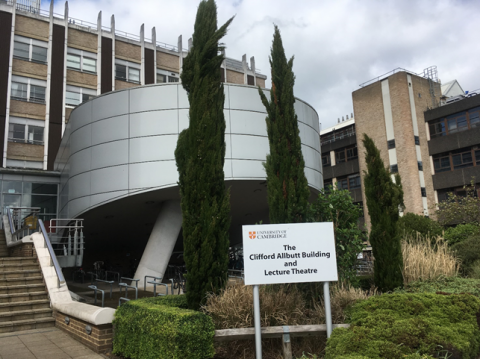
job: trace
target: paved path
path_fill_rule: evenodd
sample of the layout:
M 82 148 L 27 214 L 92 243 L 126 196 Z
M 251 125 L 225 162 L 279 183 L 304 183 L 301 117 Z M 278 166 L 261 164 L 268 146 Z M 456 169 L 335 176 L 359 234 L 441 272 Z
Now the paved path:
M 68 359 L 72 358 L 79 359 L 105 359 L 105 356 L 97 354 L 59 329 L 53 327 L 48 328 L 0 334 L 0 359 Z

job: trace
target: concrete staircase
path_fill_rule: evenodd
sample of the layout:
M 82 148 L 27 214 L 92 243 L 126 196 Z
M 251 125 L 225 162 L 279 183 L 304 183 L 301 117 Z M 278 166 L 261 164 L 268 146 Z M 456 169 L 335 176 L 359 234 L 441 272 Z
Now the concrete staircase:
M 2 229 L 0 237 L 0 333 L 43 328 L 48 327 L 53 327 L 55 323 L 50 305 L 50 301 L 48 297 L 41 270 L 36 258 L 32 257 L 8 257 L 7 249 L 4 237 L 4 232 Z

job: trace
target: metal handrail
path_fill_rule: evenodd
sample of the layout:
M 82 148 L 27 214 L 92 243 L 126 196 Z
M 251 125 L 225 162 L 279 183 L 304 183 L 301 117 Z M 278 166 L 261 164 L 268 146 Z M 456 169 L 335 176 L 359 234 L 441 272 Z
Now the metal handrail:
M 12 217 L 10 210 L 9 208 L 7 211 L 8 220 L 9 220 L 10 231 L 12 235 L 12 239 L 13 237 L 13 233 L 14 235 L 15 230 Z
M 40 219 L 38 219 L 39 227 L 40 225 L 40 230 L 42 233 L 44 237 L 45 243 L 48 249 L 51 259 L 59 280 L 59 284 L 65 284 L 65 279 L 63 275 L 62 271 L 55 254 L 46 230 L 43 221 Z
M 104 306 L 104 290 L 102 290 L 98 288 L 94 285 L 91 285 L 87 287 L 94 290 L 94 296 L 95 298 L 94 303 L 96 306 L 97 302 L 97 291 L 100 291 L 102 294 L 102 309 Z

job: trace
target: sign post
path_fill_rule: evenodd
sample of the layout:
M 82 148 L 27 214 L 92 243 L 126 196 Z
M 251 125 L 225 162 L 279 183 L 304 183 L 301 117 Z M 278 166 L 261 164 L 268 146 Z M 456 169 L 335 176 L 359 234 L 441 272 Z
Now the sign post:
M 332 322 L 329 287 L 329 282 L 338 280 L 333 223 L 326 222 L 324 223 L 286 224 L 268 225 L 247 225 L 242 227 L 244 260 L 244 269 L 245 285 L 253 285 L 254 303 L 254 312 L 256 355 L 257 359 L 262 359 L 259 291 L 258 286 L 264 284 L 299 283 L 308 282 L 324 282 L 324 294 L 327 330 L 327 337 L 330 337 L 332 330 Z

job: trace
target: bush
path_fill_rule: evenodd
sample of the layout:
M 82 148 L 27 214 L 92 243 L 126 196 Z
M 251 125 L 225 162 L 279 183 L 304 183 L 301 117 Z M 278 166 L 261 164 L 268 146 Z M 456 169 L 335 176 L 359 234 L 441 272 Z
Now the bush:
M 430 239 L 415 241 L 402 241 L 402 247 L 403 263 L 404 267 L 402 271 L 404 283 L 405 284 L 421 279 L 426 280 L 435 279 L 441 276 L 455 276 L 458 272 L 459 266 L 459 262 L 454 253 L 443 240 L 438 237 L 434 246 L 431 245 Z
M 480 235 L 478 236 L 474 236 L 467 239 L 452 246 L 452 250 L 456 253 L 461 262 L 461 268 L 463 274 L 468 275 L 472 271 L 474 263 L 480 259 Z
M 200 359 L 211 358 L 215 354 L 214 347 L 214 326 L 210 317 L 202 313 L 175 307 L 175 305 L 185 306 L 186 302 L 184 296 L 168 296 L 143 299 L 127 302 L 117 309 L 114 320 L 115 332 L 113 344 L 113 352 L 134 359 L 149 359 L 196 358 Z
M 422 358 L 422 354 L 432 356 L 453 354 L 455 358 L 474 358 L 480 347 L 480 331 L 477 323 L 476 316 L 480 308 L 480 299 L 468 294 L 460 295 L 408 294 L 385 294 L 381 296 L 374 296 L 353 306 L 350 312 L 351 318 L 351 327 L 347 329 L 343 328 L 335 329 L 327 343 L 325 359 L 339 358 L 343 355 L 363 355 L 369 358 L 387 358 L 391 359 L 410 358 Z
M 480 235 L 480 227 L 474 224 L 461 224 L 454 227 L 448 228 L 444 234 L 444 239 L 447 241 L 449 245 L 453 245 L 461 242 L 472 236 Z
M 412 282 L 405 286 L 403 290 L 397 290 L 396 292 L 406 293 L 404 292 L 413 293 L 434 293 L 463 294 L 467 293 L 475 296 L 480 297 L 480 280 L 457 277 L 441 277 L 435 280 L 418 281 Z
M 442 235 L 443 229 L 439 223 L 427 217 L 421 215 L 417 215 L 412 213 L 407 213 L 400 218 L 397 224 L 399 231 L 400 235 L 411 238 L 415 238 L 424 239 L 437 237 Z

